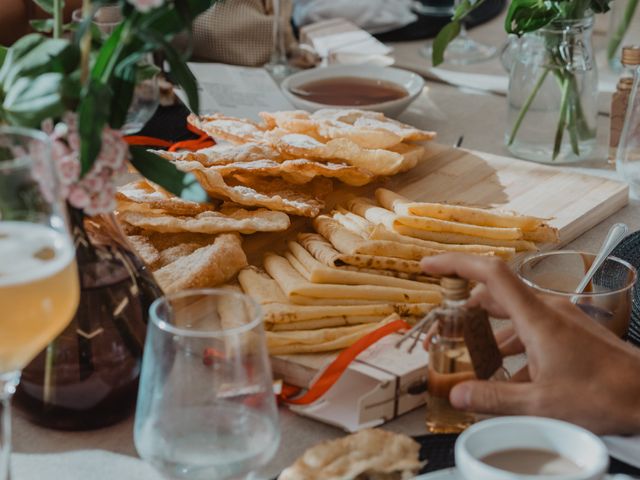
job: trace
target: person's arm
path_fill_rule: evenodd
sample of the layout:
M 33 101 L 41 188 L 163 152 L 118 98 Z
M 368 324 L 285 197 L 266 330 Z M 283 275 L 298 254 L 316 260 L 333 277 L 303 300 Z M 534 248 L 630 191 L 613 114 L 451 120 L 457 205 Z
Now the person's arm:
M 527 353 L 528 365 L 509 382 L 470 381 L 459 384 L 451 391 L 450 400 L 455 407 L 480 413 L 545 416 L 566 420 L 583 426 L 599 434 L 617 434 L 640 433 L 640 350 L 621 340 L 568 301 L 536 296 L 521 282 L 503 261 L 484 257 L 456 254 L 447 254 L 423 259 L 422 264 L 425 272 L 433 274 L 454 274 L 479 282 L 469 303 L 483 306 L 495 317 L 512 319 L 513 328 L 498 335 L 502 354 Z

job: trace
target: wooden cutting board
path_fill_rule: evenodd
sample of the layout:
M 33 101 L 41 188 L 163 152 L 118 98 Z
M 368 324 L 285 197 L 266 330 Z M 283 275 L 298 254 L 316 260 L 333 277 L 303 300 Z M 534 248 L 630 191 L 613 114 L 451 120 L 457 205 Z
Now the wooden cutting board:
M 456 203 L 477 206 L 498 208 L 550 219 L 549 223 L 559 229 L 560 244 L 540 246 L 544 250 L 555 249 L 570 242 L 628 204 L 628 185 L 599 177 L 564 171 L 559 168 L 485 153 L 452 148 L 431 142 L 429 146 L 428 158 L 411 171 L 361 188 L 340 185 L 327 201 L 329 208 L 353 194 L 372 197 L 376 188 L 383 186 L 399 193 L 412 200 Z M 307 386 L 317 371 L 327 366 L 335 357 L 336 352 L 321 354 L 304 354 L 280 356 L 272 359 L 275 375 L 293 385 Z M 286 251 L 286 241 L 300 231 L 312 231 L 310 220 L 296 217 L 289 232 L 277 234 L 260 234 L 247 237 L 245 247 L 251 264 L 260 265 L 265 251 Z M 515 258 L 514 262 L 527 255 L 526 251 Z
M 376 188 L 383 186 L 397 192 L 411 200 L 456 203 L 475 206 L 492 207 L 550 219 L 549 223 L 559 229 L 561 244 L 542 246 L 542 249 L 557 248 L 570 242 L 628 204 L 628 185 L 604 178 L 565 171 L 559 168 L 486 153 L 457 149 L 429 142 L 427 158 L 412 171 L 359 188 L 340 185 L 327 200 L 329 208 L 353 194 L 371 197 Z M 245 247 L 251 264 L 259 265 L 265 250 L 280 251 L 285 249 L 287 239 L 294 237 L 298 231 L 311 231 L 310 223 L 307 219 L 295 218 L 289 231 L 278 234 L 259 234 L 246 237 Z

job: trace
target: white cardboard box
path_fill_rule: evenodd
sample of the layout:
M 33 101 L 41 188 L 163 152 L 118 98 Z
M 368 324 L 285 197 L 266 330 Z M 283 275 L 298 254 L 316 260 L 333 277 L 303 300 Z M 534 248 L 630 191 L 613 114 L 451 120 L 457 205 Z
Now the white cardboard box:
M 407 352 L 412 341 L 405 342 L 400 350 L 394 347 L 401 335 L 393 334 L 382 339 L 361 353 L 348 367 L 337 382 L 319 400 L 309 405 L 291 405 L 290 409 L 295 412 L 344 429 L 349 432 L 380 425 L 390 420 L 425 404 L 425 395 L 423 391 L 426 384 L 428 355 L 420 343 L 411 353 Z M 287 383 L 307 389 L 338 354 L 328 355 L 290 355 L 274 357 L 272 361 L 275 379 L 281 378 Z

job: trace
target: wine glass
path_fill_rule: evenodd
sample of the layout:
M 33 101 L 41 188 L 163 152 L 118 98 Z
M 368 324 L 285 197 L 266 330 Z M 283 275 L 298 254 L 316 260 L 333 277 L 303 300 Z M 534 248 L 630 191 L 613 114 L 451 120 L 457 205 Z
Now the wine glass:
M 497 51 L 495 47 L 483 44 L 476 41 L 469 37 L 465 24 L 464 18 L 460 23 L 460 31 L 457 37 L 447 45 L 444 55 L 444 61 L 452 64 L 465 65 L 485 61 L 496 55 Z M 420 53 L 429 59 L 432 59 L 432 44 L 430 43 L 421 48 Z M 455 0 L 453 8 L 454 13 L 457 9 L 463 0 Z
M 298 70 L 291 66 L 288 61 L 286 51 L 286 23 L 289 19 L 282 15 L 281 4 L 281 0 L 272 0 L 273 8 L 273 50 L 269 62 L 264 66 L 275 79 L 281 80 L 293 73 Z
M 150 322 L 146 340 L 134 429 L 134 440 L 139 455 L 167 477 L 173 479 L 206 480 L 241 479 L 266 464 L 276 452 L 280 437 L 275 396 L 259 306 L 248 297 L 233 290 L 208 289 L 185 291 L 158 299 L 150 307 Z
M 0 311 L 0 401 L 2 410 L 0 440 L 0 480 L 8 480 L 10 476 L 10 401 L 19 381 L 21 370 L 66 327 L 73 317 L 79 301 L 79 284 L 73 243 L 67 224 L 64 204 L 58 195 L 56 177 L 50 155 L 50 144 L 47 136 L 38 131 L 11 127 L 0 127 Z

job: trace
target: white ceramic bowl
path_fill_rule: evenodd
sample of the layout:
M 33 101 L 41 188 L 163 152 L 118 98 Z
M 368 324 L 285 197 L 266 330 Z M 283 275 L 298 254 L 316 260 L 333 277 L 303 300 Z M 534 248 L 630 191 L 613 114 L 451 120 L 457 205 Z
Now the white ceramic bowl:
M 296 108 L 309 111 L 314 111 L 324 108 L 353 108 L 378 111 L 390 117 L 396 117 L 406 109 L 417 97 L 421 93 L 424 86 L 424 81 L 421 76 L 410 71 L 389 67 L 381 67 L 366 65 L 337 65 L 307 70 L 296 73 L 286 78 L 281 84 L 281 89 L 284 95 Z M 296 88 L 308 82 L 322 80 L 337 77 L 360 77 L 370 79 L 378 79 L 394 83 L 402 87 L 408 92 L 407 96 L 397 100 L 362 106 L 340 106 L 323 104 L 310 101 L 294 94 L 290 91 L 291 87 Z
M 461 434 L 455 445 L 455 460 L 457 468 L 465 479 L 472 480 L 537 480 L 553 478 L 555 480 L 600 480 L 604 477 L 608 468 L 609 458 L 607 448 L 599 438 L 585 429 L 563 421 L 537 417 L 518 416 L 495 418 L 477 423 Z M 492 453 L 512 449 L 538 449 L 552 451 L 572 461 L 583 469 L 580 474 L 551 476 L 535 475 L 522 475 L 495 468 L 483 463 L 480 459 Z

